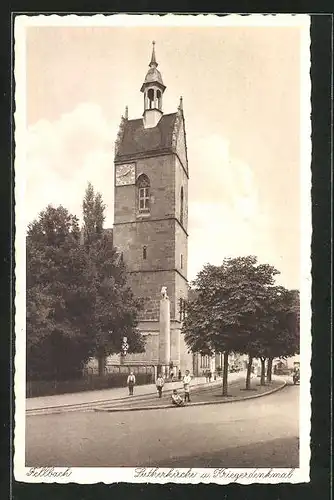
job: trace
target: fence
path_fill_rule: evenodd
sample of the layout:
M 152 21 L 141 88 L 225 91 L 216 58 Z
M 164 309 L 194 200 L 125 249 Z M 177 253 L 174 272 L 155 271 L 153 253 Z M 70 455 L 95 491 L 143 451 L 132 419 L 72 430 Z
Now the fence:
M 134 373 L 136 377 L 136 385 L 142 385 L 154 382 L 154 366 L 115 366 L 106 366 L 106 375 L 100 376 L 92 369 L 86 369 L 82 377 L 74 380 L 53 380 L 49 381 L 37 380 L 31 380 L 26 382 L 26 397 L 36 397 L 95 390 L 126 386 L 127 378 L 130 371 Z

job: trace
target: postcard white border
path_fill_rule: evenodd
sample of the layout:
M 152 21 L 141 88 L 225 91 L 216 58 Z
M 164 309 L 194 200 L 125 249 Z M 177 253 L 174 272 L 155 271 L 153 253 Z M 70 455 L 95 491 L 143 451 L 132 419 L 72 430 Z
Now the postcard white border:
M 66 483 L 73 482 L 82 484 L 123 482 L 142 483 L 168 483 L 172 482 L 194 484 L 201 482 L 206 483 L 227 484 L 235 481 L 240 484 L 289 482 L 298 483 L 309 482 L 311 397 L 310 392 L 311 364 L 311 236 L 312 232 L 311 209 L 311 120 L 310 41 L 310 16 L 305 14 L 283 14 L 269 15 L 253 14 L 246 16 L 234 14 L 223 16 L 209 15 L 126 15 L 122 14 L 110 15 L 97 14 L 90 16 L 67 15 L 63 16 L 52 15 L 20 16 L 15 17 L 14 38 L 14 74 L 16 87 L 15 98 L 16 110 L 14 115 L 15 125 L 15 222 L 16 226 L 15 239 L 16 278 L 15 315 L 15 332 L 16 344 L 15 367 L 15 398 L 14 475 L 16 480 L 24 482 Z M 195 475 L 194 479 L 186 475 L 187 469 L 172 469 L 180 474 L 184 473 L 186 477 L 136 477 L 135 468 L 72 468 L 70 475 L 58 477 L 44 475 L 34 476 L 25 464 L 25 371 L 26 367 L 25 348 L 26 343 L 25 328 L 26 305 L 25 298 L 26 265 L 25 258 L 25 232 L 23 215 L 25 208 L 25 182 L 26 108 L 25 104 L 26 74 L 25 29 L 30 26 L 157 26 L 267 26 L 286 26 L 301 27 L 301 169 L 300 174 L 301 196 L 301 284 L 300 288 L 301 306 L 301 341 L 300 352 L 301 360 L 300 411 L 300 467 L 291 473 L 291 469 L 271 469 L 272 473 L 266 478 L 259 477 L 259 473 L 269 472 L 269 469 L 225 469 L 225 476 L 230 473 L 229 477 L 216 477 L 215 469 L 191 469 Z M 55 468 L 54 472 L 66 472 L 66 468 Z M 167 473 L 171 469 L 159 469 L 157 473 Z

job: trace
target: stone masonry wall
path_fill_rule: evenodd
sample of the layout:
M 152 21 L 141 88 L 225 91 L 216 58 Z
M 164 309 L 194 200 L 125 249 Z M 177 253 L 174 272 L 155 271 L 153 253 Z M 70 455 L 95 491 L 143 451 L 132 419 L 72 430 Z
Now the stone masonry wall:
M 159 317 L 161 292 L 161 287 L 166 285 L 170 302 L 171 318 L 173 318 L 176 310 L 175 303 L 175 286 L 174 271 L 164 271 L 160 272 L 147 272 L 129 273 L 129 283 L 133 291 L 136 296 L 144 299 L 144 310 L 140 315 L 140 320 L 159 321 Z
M 146 353 L 127 356 L 127 362 L 140 362 L 148 364 L 158 362 L 159 309 L 162 286 L 166 286 L 170 300 L 171 326 L 171 358 L 177 367 L 188 367 L 188 356 L 182 351 L 185 347 L 180 329 L 181 327 L 179 310 L 180 298 L 187 298 L 187 235 L 180 225 L 180 193 L 182 185 L 184 192 L 184 209 L 183 226 L 187 231 L 188 197 L 188 179 L 177 157 L 173 154 L 135 160 L 136 178 L 141 174 L 146 174 L 150 181 L 150 214 L 140 214 L 137 205 L 137 189 L 135 185 L 115 187 L 115 203 L 113 237 L 115 247 L 123 253 L 123 258 L 129 272 L 129 283 L 135 295 L 144 299 L 144 310 L 141 315 L 139 327 L 146 339 Z M 147 330 L 147 326 L 143 321 L 154 323 L 157 327 L 157 333 Z M 146 259 L 143 258 L 143 246 L 146 246 Z

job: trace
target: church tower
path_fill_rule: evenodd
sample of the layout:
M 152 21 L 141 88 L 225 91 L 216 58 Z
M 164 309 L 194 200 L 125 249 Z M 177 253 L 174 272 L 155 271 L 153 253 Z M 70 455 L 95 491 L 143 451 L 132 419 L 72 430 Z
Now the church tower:
M 127 110 L 122 118 L 115 146 L 115 176 L 114 221 L 113 235 L 115 247 L 121 252 L 129 273 L 129 282 L 135 295 L 144 299 L 144 309 L 140 318 L 139 328 L 145 337 L 146 345 L 146 353 L 127 355 L 126 363 L 151 364 L 159 364 L 159 315 L 160 293 L 162 286 L 166 286 L 170 302 L 170 355 L 174 370 L 192 369 L 192 357 L 185 344 L 181 330 L 184 308 L 184 301 L 187 297 L 188 203 L 188 166 L 182 97 L 176 112 L 168 114 L 163 113 L 163 95 L 166 89 L 159 70 L 153 41 L 152 56 L 145 79 L 140 89 L 144 98 L 143 117 L 136 119 L 129 119 Z

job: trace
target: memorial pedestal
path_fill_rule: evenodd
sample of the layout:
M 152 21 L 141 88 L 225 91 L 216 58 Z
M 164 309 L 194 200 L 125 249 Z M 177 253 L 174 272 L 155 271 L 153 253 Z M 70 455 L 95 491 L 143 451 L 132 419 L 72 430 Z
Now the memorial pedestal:
M 170 301 L 167 295 L 162 297 L 160 301 L 160 313 L 159 336 L 159 365 L 161 370 L 164 375 L 167 368 L 167 372 L 168 374 L 170 359 Z

